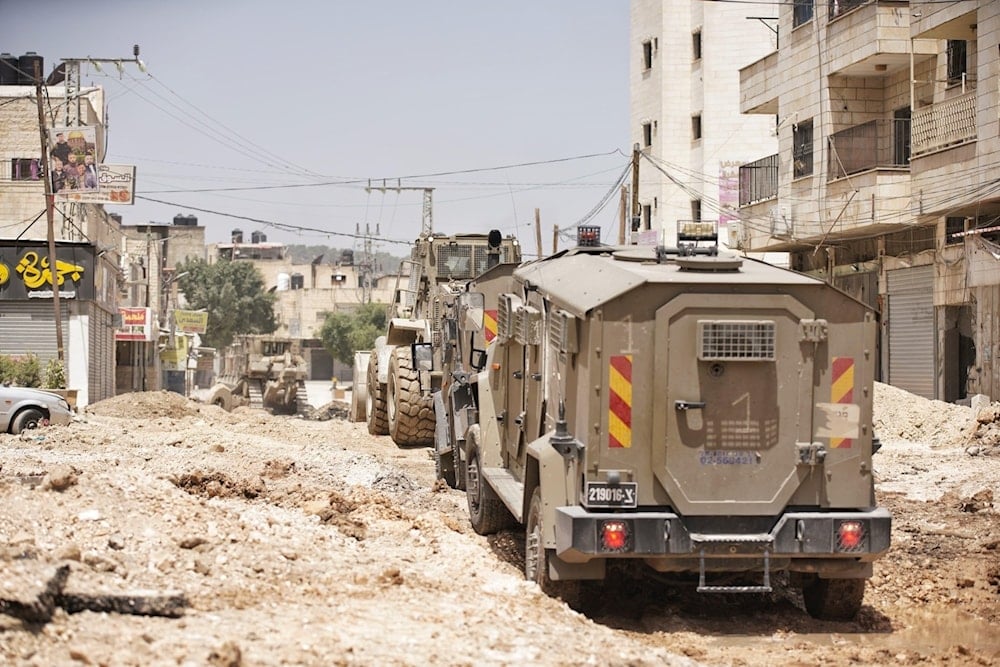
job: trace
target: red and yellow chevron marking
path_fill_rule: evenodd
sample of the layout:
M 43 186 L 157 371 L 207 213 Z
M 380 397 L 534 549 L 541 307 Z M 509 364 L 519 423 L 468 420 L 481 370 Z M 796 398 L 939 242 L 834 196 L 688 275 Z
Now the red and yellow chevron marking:
M 610 357 L 609 380 L 609 448 L 630 448 L 632 443 L 632 355 L 617 355 Z
M 853 404 L 854 374 L 854 359 L 847 357 L 834 357 L 832 365 L 831 392 L 831 403 Z M 847 438 L 831 438 L 830 443 L 831 448 L 852 448 L 853 439 Z
M 498 328 L 497 321 L 497 310 L 484 310 L 484 327 L 483 331 L 486 344 L 491 343 L 497 335 Z

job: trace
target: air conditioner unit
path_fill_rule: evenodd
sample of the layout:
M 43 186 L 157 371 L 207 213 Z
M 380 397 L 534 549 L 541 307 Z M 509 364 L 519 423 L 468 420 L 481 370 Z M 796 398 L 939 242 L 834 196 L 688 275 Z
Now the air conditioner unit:
M 777 206 L 770 209 L 770 219 L 771 235 L 777 237 L 786 237 L 791 235 L 792 231 L 792 222 L 785 208 L 786 207 Z

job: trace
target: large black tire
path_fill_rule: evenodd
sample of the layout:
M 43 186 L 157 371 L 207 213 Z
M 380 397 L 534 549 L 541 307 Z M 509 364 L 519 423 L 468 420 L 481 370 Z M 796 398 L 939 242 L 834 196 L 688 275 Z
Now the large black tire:
M 542 505 L 540 488 L 536 487 L 532 493 L 526 524 L 525 557 L 525 578 L 538 584 L 542 591 L 551 597 L 559 598 L 572 606 L 578 604 L 581 598 L 582 586 L 580 580 L 552 580 L 549 575 L 549 558 L 554 554 L 554 550 L 545 548 L 542 536 Z
M 504 528 L 509 524 L 512 517 L 495 492 L 486 481 L 481 472 L 480 456 L 478 447 L 470 446 L 466 466 L 466 476 L 467 484 L 466 493 L 471 525 L 477 534 L 484 535 L 493 534 Z
M 389 434 L 386 408 L 385 387 L 378 382 L 377 369 L 378 360 L 376 351 L 374 349 L 369 358 L 367 374 L 366 419 L 368 432 L 373 435 L 385 435 Z
M 39 410 L 34 408 L 26 408 L 17 414 L 12 423 L 10 429 L 12 434 L 17 435 L 23 431 L 37 428 L 46 424 L 46 419 L 45 414 Z
M 802 588 L 803 598 L 807 612 L 815 618 L 823 620 L 844 621 L 852 620 L 858 613 L 862 605 L 867 579 L 822 579 L 817 577 Z
M 389 435 L 397 445 L 404 446 L 428 445 L 433 443 L 435 426 L 433 400 L 429 391 L 424 395 L 421 390 L 417 372 L 412 369 L 411 350 L 407 347 L 398 347 L 393 349 L 389 363 L 386 396 Z

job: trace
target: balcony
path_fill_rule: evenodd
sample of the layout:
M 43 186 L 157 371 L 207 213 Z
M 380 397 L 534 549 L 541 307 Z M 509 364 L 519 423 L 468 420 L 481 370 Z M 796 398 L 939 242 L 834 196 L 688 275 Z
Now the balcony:
M 740 69 L 740 113 L 755 114 L 778 114 L 779 83 L 783 80 L 778 70 L 778 52 L 776 51 L 747 66 Z
M 776 198 L 778 193 L 778 155 L 775 154 L 740 166 L 739 171 L 739 203 L 740 207 L 752 205 L 762 201 Z
M 828 5 L 830 21 L 828 25 L 825 52 L 834 55 L 830 63 L 830 74 L 850 76 L 885 76 L 908 69 L 910 62 L 910 50 L 911 46 L 908 3 L 903 1 L 883 0 L 876 2 L 869 0 L 830 0 Z M 933 39 L 917 39 L 912 42 L 913 54 L 919 59 L 937 54 L 937 45 Z
M 829 139 L 830 147 L 826 180 L 831 181 L 866 171 L 878 169 L 909 170 L 911 123 L 909 119 L 878 119 L 834 133 Z
M 914 110 L 912 120 L 912 156 L 916 157 L 977 140 L 976 91 L 972 90 L 954 98 Z

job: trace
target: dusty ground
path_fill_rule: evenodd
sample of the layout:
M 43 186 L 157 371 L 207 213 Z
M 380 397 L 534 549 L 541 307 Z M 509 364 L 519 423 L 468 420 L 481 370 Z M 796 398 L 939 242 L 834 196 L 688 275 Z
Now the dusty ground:
M 448 665 L 919 664 L 987 665 L 1000 662 L 1000 516 L 993 499 L 1000 479 L 1000 422 L 987 413 L 979 425 L 968 408 L 929 402 L 879 384 L 876 394 L 876 426 L 884 445 L 876 457 L 879 499 L 894 512 L 893 551 L 878 563 L 859 619 L 849 623 L 817 622 L 806 615 L 795 592 L 784 588 L 767 597 L 700 596 L 686 586 L 616 577 L 602 600 L 579 613 L 543 595 L 520 574 L 523 537 L 514 531 L 486 540 L 469 529 L 463 494 L 435 483 L 428 449 L 399 449 L 386 437 L 372 438 L 362 425 L 274 416 L 246 408 L 229 413 L 166 393 L 130 394 L 95 404 L 70 427 L 42 429 L 21 437 L 0 436 L 0 598 L 33 600 L 59 563 L 70 565 L 65 593 L 180 594 L 188 605 L 180 619 L 56 608 L 51 622 L 31 624 L 0 613 L 0 663 L 15 665 Z

